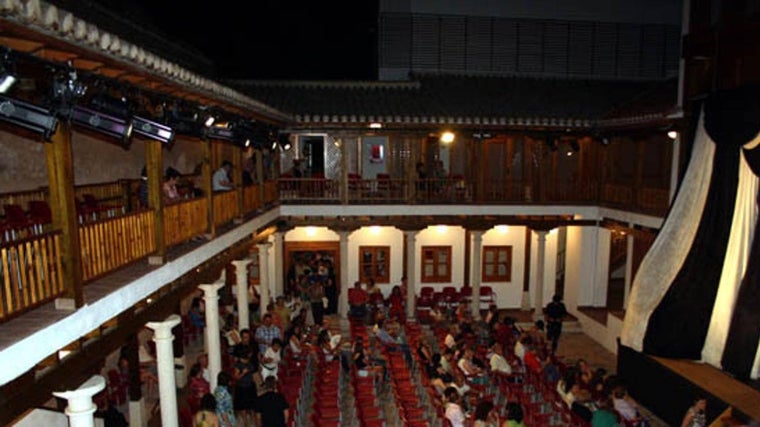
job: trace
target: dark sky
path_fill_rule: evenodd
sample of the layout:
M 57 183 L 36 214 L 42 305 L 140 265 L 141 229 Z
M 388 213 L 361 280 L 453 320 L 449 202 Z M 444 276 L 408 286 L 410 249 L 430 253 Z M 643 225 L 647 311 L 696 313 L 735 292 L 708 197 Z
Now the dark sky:
M 217 0 L 201 2 L 192 1 L 178 2 L 174 0 L 133 0 L 123 3 L 119 0 L 102 0 L 103 5 L 113 2 L 130 5 L 143 10 L 134 11 L 150 22 L 155 29 L 198 49 L 214 62 L 218 78 L 241 78 L 327 80 L 359 80 L 376 79 L 375 48 L 377 17 L 377 0 L 329 1 L 313 1 L 297 2 L 266 0 L 243 1 Z

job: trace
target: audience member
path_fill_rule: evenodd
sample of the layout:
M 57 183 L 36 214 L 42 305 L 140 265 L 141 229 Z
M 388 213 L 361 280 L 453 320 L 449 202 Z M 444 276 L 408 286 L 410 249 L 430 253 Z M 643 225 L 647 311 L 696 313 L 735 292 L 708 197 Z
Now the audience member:
M 231 172 L 233 167 L 231 162 L 225 160 L 220 167 L 220 168 L 215 171 L 212 178 L 212 190 L 216 192 L 221 191 L 228 191 L 234 188 L 231 180 L 229 176 Z
M 258 345 L 260 354 L 263 354 L 272 343 L 275 338 L 281 341 L 282 337 L 281 331 L 273 322 L 272 313 L 266 313 L 262 320 L 262 324 L 257 327 L 255 334 L 255 339 Z
M 474 422 L 473 427 L 497 427 L 497 417 L 493 410 L 494 406 L 492 402 L 487 400 L 481 400 L 476 406 L 474 412 Z
M 178 191 L 176 186 L 178 181 L 180 177 L 180 173 L 172 167 L 168 167 L 165 172 L 164 181 L 162 185 L 162 191 L 164 204 L 171 204 L 180 201 L 180 195 Z
M 278 338 L 274 338 L 263 354 L 261 361 L 262 371 L 262 375 L 264 379 L 270 376 L 277 377 L 279 365 L 281 361 L 281 354 L 280 352 L 282 344 L 281 340 Z
M 231 377 L 229 373 L 222 371 L 217 375 L 217 386 L 213 394 L 216 401 L 216 413 L 219 420 L 220 427 L 235 427 L 237 424 L 234 412 L 233 398 L 230 389 Z
M 506 404 L 506 415 L 507 419 L 502 425 L 502 427 L 525 427 L 525 424 L 523 422 L 524 412 L 520 403 L 515 401 L 511 401 Z
M 289 417 L 289 405 L 284 395 L 277 390 L 277 382 L 275 377 L 271 376 L 265 379 L 263 387 L 265 392 L 256 401 L 255 409 L 257 421 L 257 425 L 264 427 L 284 427 L 288 425 Z
M 259 369 L 257 360 L 252 360 L 250 348 L 242 344 L 235 347 L 234 353 L 235 361 L 233 369 L 233 377 L 235 381 L 235 389 L 233 401 L 233 405 L 238 419 L 244 425 L 248 425 L 249 421 L 253 422 L 253 411 L 257 396 L 257 391 L 253 379 L 253 374 Z
M 707 399 L 699 395 L 693 402 L 693 404 L 687 411 L 682 421 L 681 427 L 705 427 L 707 424 L 706 413 Z
M 200 400 L 200 407 L 194 418 L 194 426 L 211 427 L 219 427 L 220 425 L 219 420 L 216 414 L 216 399 L 210 393 L 206 393 Z
M 456 388 L 452 387 L 448 387 L 444 392 L 445 410 L 445 418 L 450 422 L 452 427 L 464 427 L 466 418 L 464 413 L 460 404 L 460 395 Z
M 611 398 L 608 396 L 599 401 L 597 410 L 593 413 L 591 421 L 592 427 L 615 427 L 619 426 L 618 416 L 614 413 L 613 404 Z
M 555 293 L 551 302 L 547 306 L 545 311 L 547 323 L 546 325 L 547 331 L 547 338 L 551 343 L 551 350 L 552 354 L 555 354 L 557 349 L 559 340 L 562 330 L 562 322 L 568 313 L 560 295 Z

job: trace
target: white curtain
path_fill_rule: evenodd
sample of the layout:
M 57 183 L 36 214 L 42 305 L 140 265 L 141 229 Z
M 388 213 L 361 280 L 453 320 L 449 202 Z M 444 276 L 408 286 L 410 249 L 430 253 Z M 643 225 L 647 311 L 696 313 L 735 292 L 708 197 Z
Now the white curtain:
M 657 238 L 642 261 L 633 284 L 621 334 L 621 343 L 638 351 L 642 351 L 643 341 L 651 314 L 658 305 L 678 273 L 690 249 L 700 222 L 710 184 L 715 145 L 706 132 L 704 126 L 704 112 L 701 112 L 690 163 L 683 180 L 680 189 L 662 228 Z
M 731 320 L 740 286 L 749 262 L 749 257 L 758 213 L 756 199 L 758 188 L 758 179 L 751 170 L 743 155 L 740 155 L 739 177 L 735 204 L 729 239 L 709 329 L 702 352 L 702 361 L 722 369 L 721 361 L 726 341 L 731 324 Z

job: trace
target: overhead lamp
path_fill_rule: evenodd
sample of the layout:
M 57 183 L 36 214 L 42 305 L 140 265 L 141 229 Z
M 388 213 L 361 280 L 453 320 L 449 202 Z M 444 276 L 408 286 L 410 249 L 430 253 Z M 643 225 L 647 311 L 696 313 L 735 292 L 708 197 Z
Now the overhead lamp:
M 94 130 L 119 139 L 125 142 L 131 135 L 133 127 L 133 123 L 121 118 L 109 115 L 86 107 L 77 106 L 72 110 L 71 119 L 72 123 L 89 128 Z
M 674 130 L 671 130 L 667 132 L 667 136 L 671 139 L 674 140 L 678 138 L 678 132 Z
M 170 127 L 150 120 L 139 116 L 133 116 L 132 120 L 133 132 L 142 136 L 165 143 L 172 141 L 175 132 Z
M 204 126 L 208 128 L 209 127 L 210 127 L 215 123 L 216 119 L 213 115 L 208 115 L 205 120 L 204 122 Z
M 10 49 L 5 49 L 2 60 L 0 64 L 0 93 L 5 93 L 17 82 L 17 78 L 14 72 L 12 71 L 13 67 L 12 63 L 10 59 Z
M 207 138 L 231 141 L 235 141 L 235 134 L 233 130 L 230 126 L 217 124 L 206 129 L 205 134 Z
M 445 144 L 448 144 L 453 142 L 455 138 L 455 134 L 450 131 L 446 131 L 441 134 L 440 141 Z
M 383 127 L 382 123 L 377 122 L 373 122 L 369 124 L 369 128 L 374 129 L 380 129 Z
M 56 131 L 58 124 L 58 120 L 50 110 L 22 101 L 17 100 L 0 95 L 0 119 L 42 134 L 46 140 Z
M 284 151 L 288 151 L 291 147 L 290 136 L 289 134 L 280 134 L 278 138 L 279 139 L 279 143 L 281 147 Z
M 246 138 L 244 143 L 244 147 L 248 148 L 249 147 L 251 143 L 251 139 L 250 138 Z

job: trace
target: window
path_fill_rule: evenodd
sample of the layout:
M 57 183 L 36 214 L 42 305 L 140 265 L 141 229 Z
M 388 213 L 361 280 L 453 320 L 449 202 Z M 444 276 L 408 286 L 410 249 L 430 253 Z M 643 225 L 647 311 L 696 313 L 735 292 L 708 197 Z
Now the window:
M 451 246 L 422 246 L 421 283 L 446 283 L 451 282 Z
M 483 246 L 482 271 L 482 282 L 507 282 L 511 281 L 512 253 L 512 246 Z
M 389 266 L 390 252 L 390 246 L 359 246 L 359 278 L 361 282 L 366 283 L 369 278 L 373 278 L 377 284 L 385 283 L 386 284 L 390 282 Z

